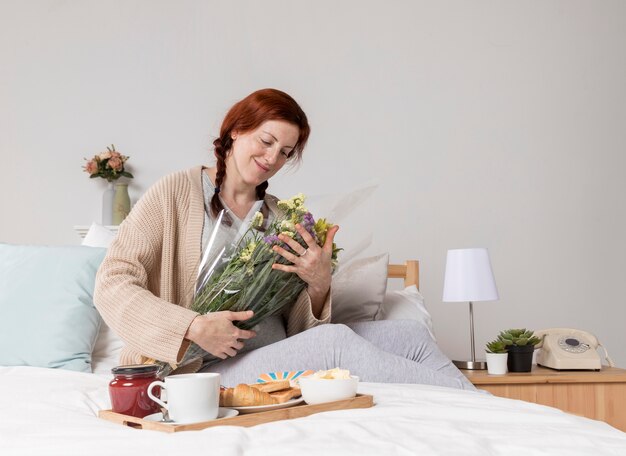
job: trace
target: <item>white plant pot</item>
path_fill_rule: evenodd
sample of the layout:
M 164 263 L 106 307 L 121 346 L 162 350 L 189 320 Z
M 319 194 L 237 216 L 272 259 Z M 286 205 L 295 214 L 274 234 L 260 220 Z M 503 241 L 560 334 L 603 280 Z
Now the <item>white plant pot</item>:
M 507 373 L 507 365 L 508 353 L 486 353 L 486 357 L 488 373 L 494 375 L 503 375 Z

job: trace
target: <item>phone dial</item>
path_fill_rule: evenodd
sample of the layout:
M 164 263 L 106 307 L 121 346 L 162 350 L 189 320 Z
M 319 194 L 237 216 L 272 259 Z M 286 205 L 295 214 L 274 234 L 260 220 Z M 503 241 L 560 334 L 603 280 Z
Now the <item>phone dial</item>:
M 535 348 L 541 349 L 537 352 L 537 364 L 546 367 L 559 370 L 601 370 L 601 360 L 596 350 L 599 346 L 603 348 L 605 357 L 610 367 L 615 365 L 610 358 L 605 348 L 600 344 L 595 336 L 587 332 L 579 330 L 566 328 L 552 328 L 539 331 L 535 331 L 535 335 L 542 340 Z

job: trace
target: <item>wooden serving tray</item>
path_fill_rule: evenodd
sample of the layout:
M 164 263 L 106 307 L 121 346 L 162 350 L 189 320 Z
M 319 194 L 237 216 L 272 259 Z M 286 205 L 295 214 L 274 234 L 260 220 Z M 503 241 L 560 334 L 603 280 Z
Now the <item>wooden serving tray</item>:
M 154 430 L 171 433 L 183 431 L 199 430 L 216 426 L 237 426 L 250 427 L 269 422 L 303 417 L 322 412 L 349 409 L 368 408 L 373 406 L 373 395 L 357 394 L 355 398 L 313 405 L 296 405 L 291 407 L 263 412 L 244 414 L 232 417 L 190 424 L 183 424 L 179 425 L 150 421 L 135 417 L 116 413 L 110 410 L 100 410 L 98 416 L 103 419 L 114 422 L 133 428 L 139 429 Z

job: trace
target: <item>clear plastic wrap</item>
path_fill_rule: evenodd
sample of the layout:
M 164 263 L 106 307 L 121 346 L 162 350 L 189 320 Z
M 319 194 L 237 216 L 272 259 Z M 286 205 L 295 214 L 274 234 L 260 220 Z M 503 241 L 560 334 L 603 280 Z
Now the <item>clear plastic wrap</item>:
M 222 311 L 240 311 L 251 310 L 255 313 L 249 320 L 234 322 L 240 329 L 251 329 L 268 317 L 279 313 L 296 300 L 297 296 L 304 290 L 306 283 L 296 274 L 273 269 L 273 263 L 290 264 L 287 260 L 273 251 L 273 245 L 280 245 L 290 251 L 288 246 L 279 240 L 278 234 L 287 235 L 307 249 L 307 244 L 297 232 L 294 225 L 300 224 L 315 240 L 318 245 L 323 246 L 326 240 L 327 230 L 333 226 L 324 219 L 314 220 L 313 216 L 304 205 L 305 195 L 299 194 L 290 199 L 277 202 L 281 214 L 268 220 L 260 211 L 262 201 L 258 201 L 238 228 L 225 210 L 221 211 L 215 221 L 212 231 L 204 248 L 195 285 L 195 295 L 191 309 L 201 314 Z M 179 366 L 184 365 L 200 357 L 204 358 L 209 354 L 193 342 L 186 352 Z M 159 361 L 162 375 L 166 375 L 175 367 Z M 339 249 L 333 244 L 332 260 L 334 269 Z

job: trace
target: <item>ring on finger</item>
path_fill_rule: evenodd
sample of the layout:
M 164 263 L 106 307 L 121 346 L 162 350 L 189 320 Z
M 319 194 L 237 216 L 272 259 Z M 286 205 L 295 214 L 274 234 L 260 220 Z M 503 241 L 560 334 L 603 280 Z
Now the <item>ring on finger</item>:
M 302 252 L 299 256 L 301 257 L 305 255 L 306 255 L 306 254 L 308 251 L 308 249 L 305 249 L 304 252 Z

